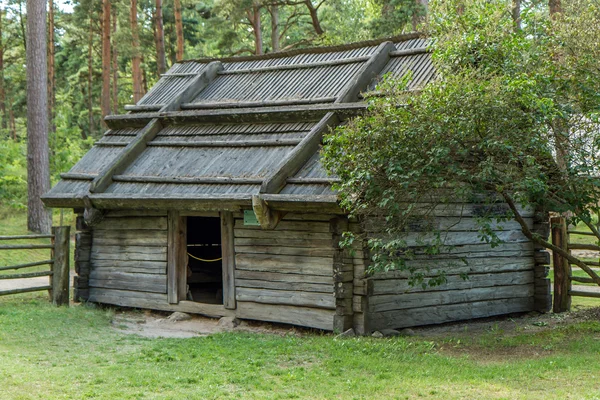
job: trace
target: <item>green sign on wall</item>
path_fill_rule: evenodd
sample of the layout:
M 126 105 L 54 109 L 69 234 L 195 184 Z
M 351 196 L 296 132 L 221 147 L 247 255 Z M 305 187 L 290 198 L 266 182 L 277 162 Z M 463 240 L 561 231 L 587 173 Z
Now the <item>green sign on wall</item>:
M 255 214 L 253 210 L 244 210 L 244 225 L 247 226 L 260 226 L 260 225 Z

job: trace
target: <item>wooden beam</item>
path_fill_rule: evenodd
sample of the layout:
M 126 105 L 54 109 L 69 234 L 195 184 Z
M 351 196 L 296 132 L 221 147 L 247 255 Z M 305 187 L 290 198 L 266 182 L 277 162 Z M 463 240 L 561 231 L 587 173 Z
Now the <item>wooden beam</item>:
M 319 98 L 297 99 L 285 99 L 256 101 L 235 101 L 211 102 L 196 104 L 190 103 L 182 104 L 181 109 L 185 110 L 204 109 L 244 108 L 263 107 L 298 105 L 316 104 L 323 103 L 333 103 L 336 99 L 336 97 L 323 97 Z
M 190 82 L 183 91 L 178 94 L 171 102 L 160 109 L 160 112 L 179 111 L 182 103 L 186 103 L 191 101 L 215 79 L 219 71 L 222 71 L 223 67 L 222 63 L 219 61 L 212 61 L 205 66 L 195 79 Z
M 91 193 L 103 193 L 112 183 L 112 177 L 123 172 L 147 147 L 147 143 L 154 139 L 159 131 L 164 127 L 158 119 L 152 119 L 138 134 L 133 141 L 130 142 L 115 159 L 115 160 L 102 170 L 92 182 L 89 189 Z
M 329 128 L 338 124 L 340 120 L 335 113 L 331 112 L 325 115 L 318 124 L 314 126 L 311 130 L 298 145 L 298 146 L 287 155 L 281 163 L 279 168 L 269 176 L 265 178 L 260 190 L 260 194 L 267 193 L 279 193 L 286 184 L 286 180 L 297 172 L 318 150 L 322 140 L 323 135 Z
M 388 41 L 380 44 L 370 58 L 368 62 L 366 62 L 346 85 L 342 90 L 338 96 L 336 103 L 341 103 L 354 102 L 359 100 L 358 96 L 360 92 L 365 90 L 372 81 L 383 69 L 389 61 L 391 52 L 395 51 L 395 47 L 393 43 Z
M 54 263 L 53 264 L 51 279 L 52 293 L 52 304 L 59 306 L 64 305 L 69 306 L 69 301 L 70 259 L 70 226 L 60 226 L 51 228 L 55 236 L 53 240 L 54 247 L 53 254 Z
M 131 114 L 108 116 L 104 120 L 111 129 L 118 129 L 134 127 L 144 127 L 150 120 L 157 118 L 176 124 L 191 123 L 236 123 L 240 122 L 253 123 L 308 121 L 321 120 L 328 112 L 334 112 L 343 117 L 349 117 L 361 114 L 367 109 L 367 104 L 362 102 L 344 104 L 340 103 L 334 103 L 265 107 L 200 110 L 172 112 Z
M 397 50 L 390 52 L 390 57 L 397 57 L 414 55 L 430 53 L 430 52 L 426 47 L 422 47 L 420 48 L 409 49 L 401 50 Z
M 247 194 L 228 194 L 194 195 L 161 195 L 151 194 L 149 195 L 137 193 L 133 194 L 98 194 L 90 196 L 93 200 L 95 207 L 102 209 L 144 209 L 170 209 L 194 211 L 208 211 L 212 210 L 239 211 L 247 208 L 251 206 L 251 195 Z
M 177 304 L 180 300 L 184 300 L 186 296 L 186 280 L 187 264 L 186 241 L 186 218 L 180 216 L 179 212 L 175 210 L 168 211 L 167 223 L 168 227 L 167 234 L 167 297 L 169 304 Z
M 358 57 L 355 57 L 324 61 L 300 64 L 278 65 L 257 68 L 253 68 L 234 70 L 226 70 L 219 73 L 221 75 L 244 74 L 276 71 L 291 70 L 306 69 L 322 67 L 328 67 L 368 61 L 371 58 L 368 56 L 362 56 Z
M 235 269 L 235 256 L 234 233 L 234 220 L 232 212 L 222 212 L 220 220 L 221 222 L 221 237 L 222 259 L 223 296 L 223 304 L 226 309 L 236 309 L 236 300 Z
M 262 229 L 274 229 L 285 214 L 285 213 L 279 211 L 273 210 L 268 206 L 267 202 L 258 195 L 252 195 L 252 207 L 259 223 Z
M 60 176 L 61 179 L 81 180 L 85 180 L 92 181 L 98 176 L 97 174 L 81 173 L 72 173 L 68 172 L 70 173 L 61 173 Z
M 166 106 L 166 104 L 154 104 L 150 105 L 125 105 L 124 108 L 126 111 L 143 112 L 151 112 L 158 111 L 162 108 Z
M 284 146 L 297 146 L 301 141 L 301 139 L 277 139 L 273 140 L 241 140 L 219 141 L 168 141 L 152 142 L 148 144 L 149 146 L 160 147 L 245 147 L 261 147 Z
M 154 176 L 132 175 L 116 175 L 112 178 L 116 182 L 152 183 L 192 184 L 211 184 L 256 185 L 262 184 L 263 180 L 262 178 L 242 178 L 220 177 L 166 177 Z

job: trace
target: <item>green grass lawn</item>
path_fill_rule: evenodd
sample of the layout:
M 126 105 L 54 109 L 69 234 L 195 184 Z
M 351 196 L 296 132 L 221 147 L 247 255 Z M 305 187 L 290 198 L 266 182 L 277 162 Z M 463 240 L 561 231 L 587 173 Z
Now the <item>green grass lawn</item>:
M 149 339 L 123 333 L 111 326 L 112 311 L 82 306 L 55 309 L 43 297 L 21 296 L 0 299 L 0 399 L 83 399 L 87 398 L 118 399 L 408 399 L 421 398 L 450 399 L 556 399 L 561 398 L 594 399 L 600 397 L 600 321 L 593 320 L 540 328 L 530 324 L 510 332 L 499 330 L 492 321 L 488 330 L 477 334 L 469 332 L 441 336 L 380 339 L 368 338 L 338 339 L 334 335 L 306 333 L 302 337 L 252 333 L 226 333 L 188 339 Z

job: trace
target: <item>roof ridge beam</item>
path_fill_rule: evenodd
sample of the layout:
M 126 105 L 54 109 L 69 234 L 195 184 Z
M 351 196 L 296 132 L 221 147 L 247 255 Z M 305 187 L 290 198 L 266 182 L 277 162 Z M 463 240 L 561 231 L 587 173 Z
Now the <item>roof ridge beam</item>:
M 275 71 L 307 69 L 314 68 L 332 66 L 341 65 L 364 62 L 369 60 L 371 56 L 361 56 L 359 57 L 343 58 L 331 60 L 307 63 L 302 63 L 283 65 L 278 65 L 262 67 L 233 70 L 224 70 L 218 73 L 221 75 L 246 74 L 253 73 L 258 73 Z
M 390 54 L 396 50 L 395 46 L 391 41 L 387 41 L 380 44 L 371 56 L 369 60 L 365 63 L 341 91 L 335 103 L 340 103 L 355 102 L 359 100 L 359 95 L 382 70 L 386 66 L 390 59 Z
M 107 167 L 104 168 L 92 182 L 89 189 L 90 193 L 102 193 L 111 185 L 113 181 L 112 177 L 121 173 L 146 149 L 148 145 L 164 127 L 161 121 L 157 118 L 152 118 L 136 136 Z M 212 81 L 223 67 L 222 63 L 217 60 L 208 64 L 202 71 L 197 78 L 193 80 L 168 104 L 161 108 L 160 112 L 167 112 L 180 110 L 180 105 L 185 102 L 189 102 Z

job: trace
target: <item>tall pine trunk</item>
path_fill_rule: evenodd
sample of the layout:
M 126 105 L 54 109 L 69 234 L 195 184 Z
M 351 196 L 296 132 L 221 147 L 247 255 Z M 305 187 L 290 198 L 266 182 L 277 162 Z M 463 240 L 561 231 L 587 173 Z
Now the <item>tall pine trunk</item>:
M 112 42 L 113 40 L 112 49 L 112 114 L 118 114 L 118 76 L 119 78 L 118 69 L 118 48 L 116 40 L 117 26 L 117 8 L 116 6 L 112 8 Z
M 264 54 L 263 53 L 262 30 L 261 21 L 260 5 L 254 4 L 251 9 L 246 10 L 248 22 L 250 22 L 255 40 L 255 54 L 258 55 Z
M 93 104 L 94 101 L 93 96 L 93 41 L 94 37 L 93 22 L 93 10 L 94 10 L 92 1 L 90 2 L 89 17 L 88 46 L 88 70 L 87 83 L 88 117 L 88 131 L 90 135 L 93 135 L 95 129 L 94 125 Z M 81 130 L 81 135 L 83 139 L 87 139 L 87 136 L 84 130 Z
M 159 75 L 166 73 L 166 58 L 165 49 L 164 32 L 163 19 L 162 0 L 155 0 L 156 7 L 155 12 L 155 41 L 157 64 L 157 70 Z
M 1 128 L 3 132 L 7 129 L 8 116 L 6 110 L 6 94 L 4 78 L 4 55 L 3 26 L 4 10 L 0 4 L 0 108 Z
M 176 56 L 176 61 L 182 61 L 184 54 L 184 37 L 183 33 L 182 12 L 180 0 L 174 0 L 174 10 L 175 18 L 176 38 L 177 45 Z
M 521 28 L 521 0 L 512 0 L 512 10 L 511 10 L 514 28 L 515 32 L 519 31 Z
M 279 24 L 279 7 L 277 4 L 273 4 L 269 9 L 271 17 L 271 38 L 272 52 L 276 52 L 280 50 Z
M 44 206 L 40 197 L 50 189 L 49 157 L 48 148 L 47 58 L 46 0 L 27 0 L 27 34 L 26 38 L 27 78 L 27 165 L 28 175 L 27 179 L 28 189 L 28 230 L 35 232 L 49 233 L 51 226 L 51 213 Z
M 56 133 L 55 116 L 55 93 L 56 85 L 55 62 L 55 37 L 54 4 L 54 0 L 49 0 L 48 3 L 48 84 L 48 110 L 50 129 L 52 133 Z
M 134 103 L 136 103 L 141 99 L 143 95 L 142 82 L 141 59 L 138 28 L 137 17 L 137 0 L 131 0 L 130 20 L 132 36 L 132 45 L 133 49 L 132 64 L 133 93 Z
M 102 3 L 102 83 L 101 102 L 102 124 L 105 129 L 107 127 L 104 121 L 104 118 L 111 113 L 111 44 L 111 4 L 110 0 L 103 0 Z

